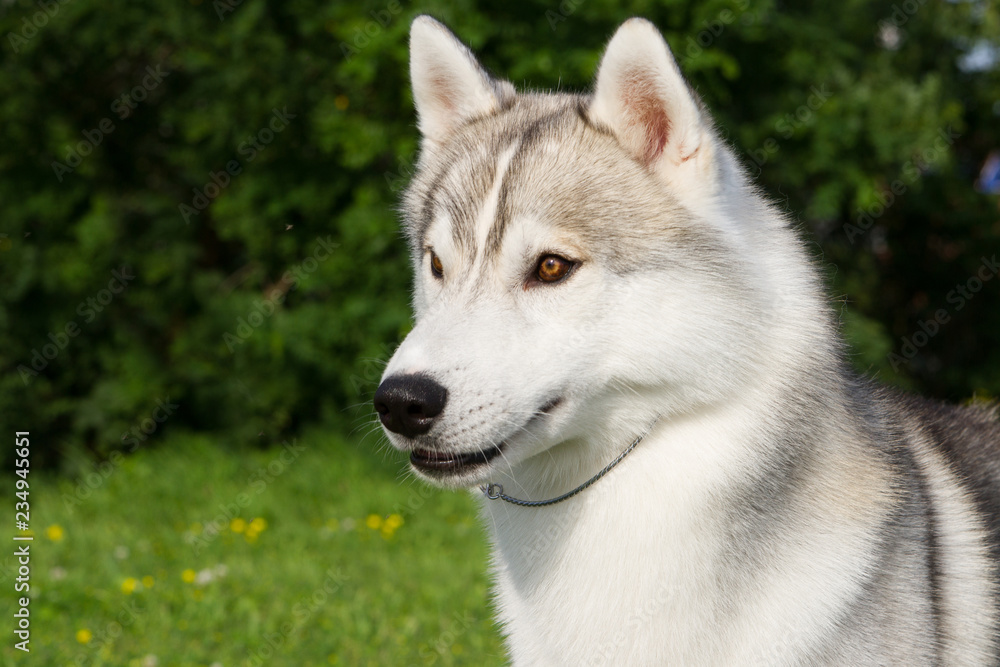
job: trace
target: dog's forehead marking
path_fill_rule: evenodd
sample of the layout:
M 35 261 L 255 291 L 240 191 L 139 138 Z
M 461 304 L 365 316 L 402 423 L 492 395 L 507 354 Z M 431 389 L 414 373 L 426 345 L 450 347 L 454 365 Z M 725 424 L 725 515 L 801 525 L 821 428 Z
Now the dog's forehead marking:
M 409 194 L 419 198 L 416 206 L 422 213 L 411 232 L 417 252 L 426 246 L 429 227 L 446 211 L 456 248 L 468 267 L 493 265 L 500 259 L 506 240 L 522 215 L 542 225 L 537 241 L 555 234 L 598 254 L 616 274 L 663 264 L 667 246 L 681 242 L 715 246 L 710 230 L 688 224 L 690 215 L 669 191 L 622 151 L 613 136 L 588 122 L 581 110 L 586 101 L 579 97 L 523 96 L 508 109 L 468 124 L 434 159 L 426 180 Z
M 436 203 L 437 212 L 431 213 L 432 219 L 424 235 L 424 242 L 441 253 L 450 235 L 454 249 L 455 259 L 465 252 L 467 269 L 472 273 L 483 263 L 483 253 L 479 250 L 485 248 L 496 218 L 503 184 L 512 159 L 518 150 L 520 141 L 516 139 L 500 150 L 494 162 L 487 160 L 467 165 L 457 162 L 450 171 L 452 185 L 459 188 L 468 187 L 469 183 L 463 177 L 469 167 L 480 170 L 481 174 L 491 174 L 492 182 L 481 198 L 472 192 L 449 194 L 441 201 Z M 476 178 L 477 185 L 483 186 L 483 179 Z M 470 211 L 478 211 L 474 218 Z
M 474 229 L 476 205 L 490 189 L 494 181 L 495 165 L 487 145 L 477 144 L 468 147 L 463 151 L 453 149 L 447 150 L 442 158 L 443 165 L 436 170 L 422 198 L 416 238 L 418 245 L 415 250 L 422 250 L 426 245 L 429 230 L 446 214 L 450 222 L 450 228 L 454 244 L 459 248 L 472 248 L 475 243 Z
M 513 159 L 522 144 L 521 140 L 516 140 L 505 148 L 498 158 L 494 170 L 494 180 L 482 203 L 480 204 L 475 226 L 475 244 L 471 250 L 474 258 L 473 268 L 482 262 L 485 255 L 480 249 L 486 250 L 501 210 L 501 197 L 504 191 L 505 180 Z
M 454 243 L 475 258 L 485 245 L 495 252 L 499 249 L 506 226 L 506 217 L 511 211 L 508 203 L 512 187 L 506 183 L 513 171 L 521 175 L 516 181 L 522 182 L 524 156 L 567 112 L 576 109 L 576 104 L 569 106 L 562 100 L 521 98 L 521 103 L 491 116 L 471 122 L 449 145 L 441 147 L 435 160 L 439 163 L 423 190 L 418 208 L 420 212 L 414 231 L 418 248 L 426 245 L 427 233 L 443 208 L 450 213 Z M 483 229 L 487 221 L 486 211 L 490 213 L 489 226 Z
M 553 127 L 569 108 L 565 108 L 536 119 L 523 129 L 517 143 L 517 150 L 506 163 L 505 176 L 509 173 L 509 177 L 505 178 L 500 187 L 492 221 L 483 245 L 485 255 L 496 259 L 503 244 L 504 237 L 514 212 L 512 208 L 512 189 L 520 186 L 529 157 L 545 135 L 545 130 Z
M 440 254 L 447 246 L 452 248 L 456 257 L 464 257 L 465 266 L 472 268 L 480 263 L 481 249 L 485 246 L 497 212 L 505 176 L 520 143 L 517 137 L 508 136 L 499 141 L 473 147 L 465 154 L 451 156 L 444 168 L 435 177 L 427 191 L 422 207 L 419 243 L 421 248 L 433 248 Z

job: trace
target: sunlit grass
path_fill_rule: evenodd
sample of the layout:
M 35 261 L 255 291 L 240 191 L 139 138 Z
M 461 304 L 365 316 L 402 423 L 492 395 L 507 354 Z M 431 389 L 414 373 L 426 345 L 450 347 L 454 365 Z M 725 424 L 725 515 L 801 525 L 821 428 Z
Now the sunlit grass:
M 7 641 L 2 651 L 5 664 L 86 665 L 398 665 L 505 664 L 505 658 L 492 620 L 485 567 L 486 545 L 468 494 L 432 490 L 399 474 L 400 465 L 333 438 L 314 436 L 300 442 L 304 449 L 230 454 L 201 437 L 178 438 L 127 458 L 108 475 L 63 480 L 32 472 L 31 655 L 25 655 Z M 13 590 L 13 559 L 3 559 L 3 584 Z

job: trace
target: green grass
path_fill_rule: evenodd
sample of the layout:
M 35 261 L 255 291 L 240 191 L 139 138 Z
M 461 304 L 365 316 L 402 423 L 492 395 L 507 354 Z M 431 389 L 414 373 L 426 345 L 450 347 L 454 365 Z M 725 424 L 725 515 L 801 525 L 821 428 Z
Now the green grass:
M 506 659 L 492 618 L 486 571 L 486 542 L 468 494 L 433 490 L 400 474 L 402 465 L 336 438 L 309 436 L 299 442 L 305 449 L 280 461 L 281 449 L 237 455 L 219 450 L 205 437 L 172 438 L 151 451 L 141 449 L 104 473 L 68 479 L 31 473 L 32 544 L 31 579 L 31 655 L 13 649 L 13 617 L 6 614 L 3 664 L 66 665 L 419 665 L 503 665 Z M 12 558 L 6 555 L 1 576 L 8 599 L 14 599 Z M 5 512 L 13 514 L 13 481 L 8 475 L 3 483 L 10 491 Z M 272 467 L 266 478 L 257 471 Z

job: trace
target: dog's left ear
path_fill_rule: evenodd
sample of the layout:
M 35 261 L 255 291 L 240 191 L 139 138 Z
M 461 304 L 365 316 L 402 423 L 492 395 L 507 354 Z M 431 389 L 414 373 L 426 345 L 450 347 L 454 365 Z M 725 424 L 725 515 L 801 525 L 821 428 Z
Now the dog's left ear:
M 418 127 L 424 138 L 434 144 L 442 144 L 454 130 L 470 120 L 495 112 L 510 98 L 514 96 L 514 88 L 510 83 L 494 79 L 488 75 L 468 47 L 463 44 L 441 23 L 426 15 L 420 15 L 412 22 L 410 37 L 410 67 L 414 101 L 418 116 Z
M 704 171 L 712 168 L 712 135 L 697 103 L 683 78 L 666 42 L 651 22 L 634 17 L 622 24 L 608 45 L 599 68 L 594 96 L 588 112 L 590 121 L 608 127 L 628 152 L 642 164 L 672 180 L 679 170 L 701 172 L 700 176 L 711 176 Z

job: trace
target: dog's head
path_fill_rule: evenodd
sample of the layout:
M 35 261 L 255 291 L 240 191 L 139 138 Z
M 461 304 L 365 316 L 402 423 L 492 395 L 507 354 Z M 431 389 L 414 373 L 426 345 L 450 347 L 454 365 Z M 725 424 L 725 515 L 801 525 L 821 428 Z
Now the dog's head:
M 487 74 L 470 51 L 439 22 L 420 16 L 411 31 L 411 76 L 422 141 L 419 169 L 405 197 L 405 226 L 413 255 L 416 324 L 387 366 L 374 402 L 392 445 L 411 453 L 411 463 L 419 475 L 446 485 L 470 485 L 507 472 L 551 448 L 592 440 L 601 433 L 618 433 L 607 445 L 620 450 L 646 419 L 664 411 L 682 412 L 720 399 L 751 373 L 756 331 L 746 324 L 755 298 L 749 286 L 762 280 L 735 249 L 743 232 L 737 218 L 757 215 L 731 154 L 715 137 L 700 105 L 688 88 L 664 40 L 650 22 L 634 18 L 623 24 L 606 48 L 592 95 L 522 93 Z

